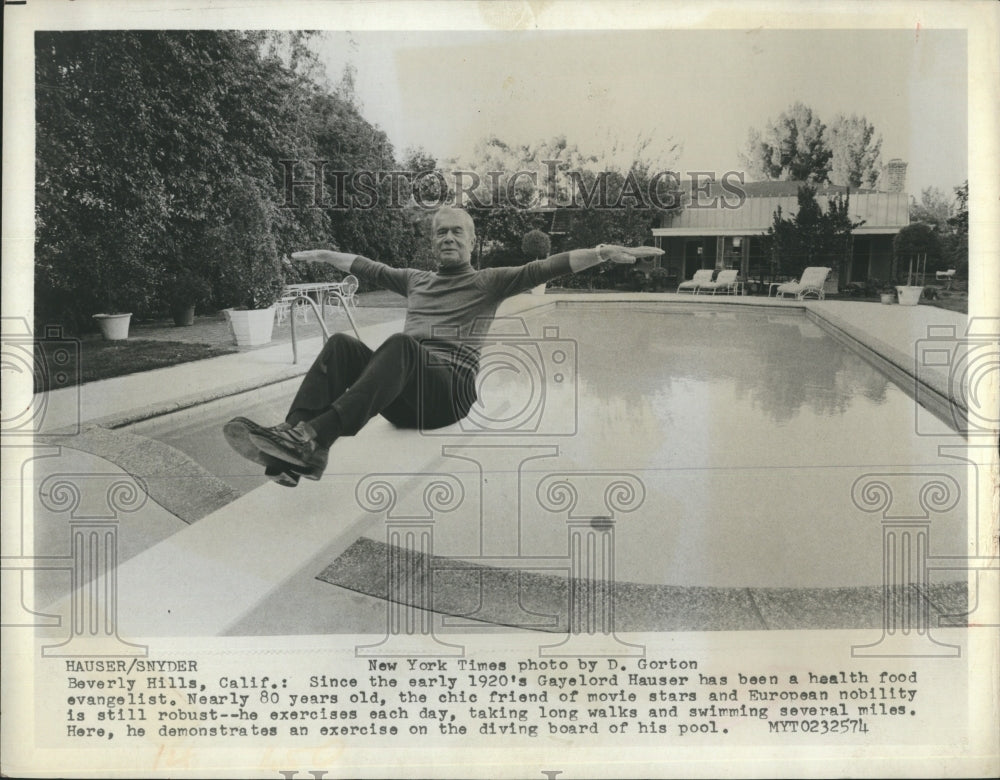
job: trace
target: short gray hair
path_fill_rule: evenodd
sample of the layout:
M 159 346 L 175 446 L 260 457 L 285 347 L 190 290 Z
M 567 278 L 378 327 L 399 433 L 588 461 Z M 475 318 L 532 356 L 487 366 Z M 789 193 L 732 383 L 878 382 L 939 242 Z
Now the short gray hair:
M 460 215 L 467 226 L 471 236 L 475 237 L 475 224 L 470 214 L 464 209 L 452 206 L 442 206 L 435 211 L 431 224 L 432 230 L 436 230 L 439 217 L 446 213 L 451 213 Z

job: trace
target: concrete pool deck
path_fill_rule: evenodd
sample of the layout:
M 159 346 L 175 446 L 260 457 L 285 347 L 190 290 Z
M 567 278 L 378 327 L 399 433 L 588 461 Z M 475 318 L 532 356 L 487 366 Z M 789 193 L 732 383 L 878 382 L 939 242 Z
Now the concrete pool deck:
M 303 483 L 294 493 L 268 484 L 240 497 L 229 495 L 192 459 L 168 458 L 165 451 L 141 446 L 141 422 L 172 413 L 180 419 L 209 403 L 234 410 L 257 393 L 286 391 L 305 370 L 321 344 L 317 337 L 300 344 L 300 364 L 292 367 L 290 346 L 286 344 L 111 380 L 50 394 L 40 441 L 61 451 L 51 463 L 61 470 L 93 471 L 95 450 L 111 472 L 164 476 L 144 510 L 181 518 L 192 525 L 164 523 L 174 531 L 127 547 L 118 570 L 122 631 L 137 636 L 352 632 L 376 634 L 385 630 L 389 586 L 384 577 L 387 548 L 386 512 L 359 512 L 354 500 L 359 478 L 374 472 L 426 480 L 427 475 L 474 472 L 476 465 L 443 458 L 440 439 L 414 437 L 377 419 L 365 431 L 366 447 L 353 447 L 351 460 L 320 483 Z M 720 588 L 631 585 L 638 590 L 623 601 L 641 608 L 617 612 L 619 631 L 879 627 L 882 620 L 882 588 L 873 584 L 836 588 Z M 884 306 L 846 301 L 777 301 L 773 299 L 638 294 L 518 296 L 504 304 L 500 316 L 516 316 L 563 301 L 611 303 L 640 302 L 805 309 L 849 339 L 873 350 L 900 373 L 896 382 L 912 381 L 915 347 L 934 328 L 962 337 L 968 321 L 964 315 L 931 307 Z M 446 559 L 413 554 L 405 563 L 414 588 L 424 587 L 419 578 L 435 571 L 436 611 L 453 615 L 474 613 L 482 621 L 554 631 L 566 630 L 554 615 L 567 595 L 534 572 L 481 572 L 467 566 L 448 574 Z M 925 594 L 935 616 L 964 612 L 965 592 L 949 583 Z M 944 367 L 921 369 L 922 386 L 947 395 L 949 378 Z M 468 604 L 470 578 L 494 578 L 480 593 L 506 594 L 488 604 Z M 365 340 L 375 345 L 400 326 L 396 323 L 364 329 Z M 354 509 L 343 514 L 330 511 L 330 495 L 349 496 Z M 192 495 L 204 490 L 212 495 L 207 504 L 190 506 Z M 469 630 L 469 621 L 453 620 L 438 630 Z M 393 485 L 402 507 L 413 485 Z M 57 614 L 68 606 L 64 595 L 46 610 Z M 84 431 L 78 436 L 66 435 L 77 423 Z M 502 604 L 520 601 L 513 613 Z M 167 512 L 176 501 L 183 512 Z M 537 569 L 560 564 L 540 561 Z M 371 577 L 374 566 L 383 576 Z

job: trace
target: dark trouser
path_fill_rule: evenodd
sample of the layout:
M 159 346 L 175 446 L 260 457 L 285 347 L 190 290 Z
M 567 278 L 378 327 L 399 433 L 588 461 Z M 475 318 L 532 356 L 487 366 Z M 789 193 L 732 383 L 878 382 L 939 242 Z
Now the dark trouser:
M 398 333 L 391 336 L 374 352 L 354 337 L 337 332 L 328 340 L 308 371 L 292 403 L 286 419 L 290 422 L 308 421 L 317 432 L 320 443 L 327 446 L 339 435 L 355 435 L 375 414 L 380 414 L 398 427 L 428 429 L 444 427 L 465 417 L 475 399 L 475 374 L 473 370 L 458 368 L 448 361 L 438 359 L 412 337 Z

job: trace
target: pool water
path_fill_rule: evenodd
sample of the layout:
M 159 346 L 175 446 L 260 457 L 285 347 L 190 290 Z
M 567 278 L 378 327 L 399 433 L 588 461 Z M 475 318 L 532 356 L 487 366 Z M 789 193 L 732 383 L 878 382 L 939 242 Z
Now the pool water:
M 528 436 L 472 434 L 456 426 L 426 437 L 413 433 L 413 444 L 437 455 L 433 469 L 453 472 L 467 484 L 467 503 L 481 513 L 471 517 L 464 509 L 439 518 L 435 527 L 435 554 L 471 558 L 483 553 L 485 536 L 510 523 L 508 555 L 554 555 L 566 545 L 565 519 L 539 505 L 538 488 L 551 473 L 626 474 L 643 486 L 641 506 L 614 515 L 617 579 L 637 583 L 726 587 L 847 587 L 882 583 L 880 515 L 864 513 L 852 503 L 851 488 L 857 478 L 869 473 L 944 472 L 963 482 L 960 466 L 937 455 L 941 439 L 916 435 L 914 401 L 871 361 L 847 348 L 801 311 L 749 306 L 568 302 L 525 317 L 524 323 L 533 338 L 546 336 L 541 370 L 533 377 L 484 355 L 480 392 L 482 405 L 470 420 L 515 419 L 524 399 L 544 388 L 546 403 L 556 405 Z M 219 432 L 224 421 L 238 412 L 267 423 L 281 419 L 291 391 L 263 394 L 248 406 L 213 411 L 181 423 L 145 423 L 139 432 L 179 448 L 243 493 L 266 483 L 258 469 L 229 451 Z M 930 542 L 933 555 L 961 555 L 966 537 L 964 501 L 951 511 L 934 517 Z M 446 452 L 448 447 L 485 447 L 502 454 L 479 468 Z M 356 463 L 367 432 L 334 447 Z M 532 459 L 517 447 L 549 447 L 550 454 Z M 384 539 L 384 528 L 374 523 L 367 534 Z M 564 347 L 553 352 L 556 337 Z
M 561 445 L 563 457 L 579 468 L 627 471 L 640 477 L 647 492 L 642 508 L 618 519 L 617 557 L 631 581 L 728 586 L 828 586 L 880 582 L 881 531 L 878 517 L 861 513 L 851 502 L 851 484 L 864 473 L 939 469 L 959 471 L 936 455 L 939 442 L 915 435 L 913 400 L 876 367 L 842 345 L 802 313 L 715 307 L 611 306 L 596 304 L 559 307 L 545 319 L 577 344 L 579 360 L 579 433 Z M 965 537 L 963 509 L 958 509 L 931 536 L 935 551 L 959 550 Z

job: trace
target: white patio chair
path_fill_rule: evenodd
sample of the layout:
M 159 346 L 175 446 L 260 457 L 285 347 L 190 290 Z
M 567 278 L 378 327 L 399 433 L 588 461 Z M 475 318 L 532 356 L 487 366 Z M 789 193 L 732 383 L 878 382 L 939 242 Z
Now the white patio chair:
M 338 293 L 331 293 L 328 297 L 327 302 L 332 305 L 340 307 L 341 298 L 346 305 L 356 309 L 356 303 L 355 294 L 359 286 L 359 280 L 354 275 L 349 274 L 341 281 Z
M 732 294 L 737 284 L 737 278 L 739 273 L 738 269 L 726 269 L 720 271 L 715 281 L 710 281 L 699 286 L 695 292 L 700 295 L 703 291 L 706 292 L 710 291 L 714 296 L 718 291 L 727 294 Z
M 701 269 L 694 272 L 692 279 L 681 283 L 677 289 L 677 293 L 690 291 L 693 294 L 697 293 L 698 289 L 703 285 L 711 282 L 714 273 L 714 269 Z
M 283 296 L 275 303 L 275 320 L 278 325 L 282 324 L 290 315 L 292 306 L 296 297 L 292 296 Z
M 799 300 L 804 300 L 807 295 L 814 295 L 820 300 L 825 299 L 824 285 L 832 269 L 828 267 L 806 267 L 798 281 L 785 283 L 778 286 L 776 292 L 776 297 L 783 297 L 787 294 L 793 295 Z

